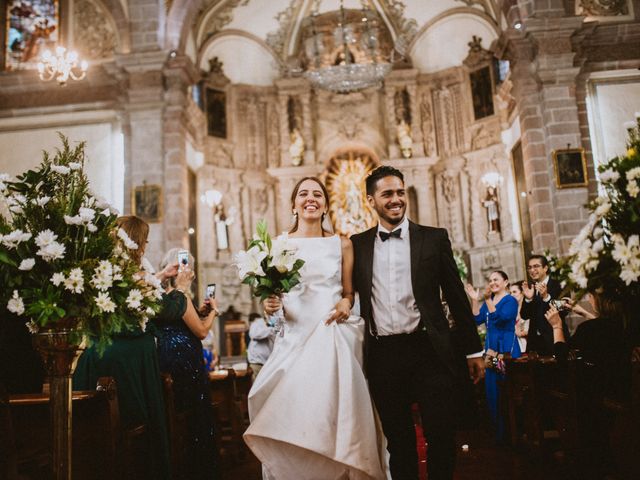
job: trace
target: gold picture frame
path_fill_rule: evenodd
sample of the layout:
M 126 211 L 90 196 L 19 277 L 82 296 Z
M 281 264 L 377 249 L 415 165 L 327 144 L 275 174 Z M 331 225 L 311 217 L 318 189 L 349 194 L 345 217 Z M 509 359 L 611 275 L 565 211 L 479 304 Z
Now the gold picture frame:
M 163 211 L 163 202 L 162 187 L 159 185 L 147 185 L 145 182 L 143 185 L 134 187 L 132 191 L 132 213 L 149 223 L 157 223 L 162 221 Z
M 588 177 L 586 163 L 585 152 L 583 148 L 567 148 L 554 150 L 552 154 L 557 188 L 561 189 L 570 188 L 584 187 L 588 186 Z

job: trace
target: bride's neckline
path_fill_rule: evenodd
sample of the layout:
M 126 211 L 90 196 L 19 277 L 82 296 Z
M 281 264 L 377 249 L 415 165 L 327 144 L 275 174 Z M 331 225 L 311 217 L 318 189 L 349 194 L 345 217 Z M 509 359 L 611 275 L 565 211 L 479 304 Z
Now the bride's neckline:
M 321 236 L 307 237 L 289 236 L 290 239 L 327 239 L 334 238 L 338 236 L 337 234 L 334 234 L 330 236 Z

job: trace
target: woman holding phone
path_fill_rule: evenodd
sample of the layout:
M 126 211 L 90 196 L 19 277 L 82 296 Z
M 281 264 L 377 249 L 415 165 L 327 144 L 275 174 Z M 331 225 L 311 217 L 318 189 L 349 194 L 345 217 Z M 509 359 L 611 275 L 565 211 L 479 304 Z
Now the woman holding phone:
M 164 282 L 163 310 L 152 320 L 158 329 L 158 354 L 161 371 L 172 375 L 176 407 L 178 411 L 188 411 L 189 443 L 188 453 L 191 457 L 185 463 L 187 471 L 185 478 L 200 479 L 209 479 L 215 476 L 215 454 L 213 425 L 211 415 L 208 373 L 204 363 L 202 340 L 206 337 L 218 312 L 215 298 L 208 296 L 198 310 L 190 297 L 190 288 L 195 276 L 193 271 L 194 259 L 189 253 L 186 259 L 184 252 L 177 249 L 171 249 L 164 257 L 160 268 L 175 263 L 177 258 L 180 266 L 177 276 Z

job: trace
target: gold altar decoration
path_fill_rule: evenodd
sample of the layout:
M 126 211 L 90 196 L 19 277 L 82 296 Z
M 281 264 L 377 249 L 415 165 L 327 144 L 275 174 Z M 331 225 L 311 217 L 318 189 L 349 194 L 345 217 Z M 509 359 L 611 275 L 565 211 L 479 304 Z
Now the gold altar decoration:
M 366 199 L 365 186 L 365 180 L 367 176 L 375 167 L 375 162 L 368 154 L 350 151 L 332 158 L 327 174 L 326 183 L 330 196 L 329 214 L 337 234 L 349 236 L 361 232 L 375 225 L 377 218 Z

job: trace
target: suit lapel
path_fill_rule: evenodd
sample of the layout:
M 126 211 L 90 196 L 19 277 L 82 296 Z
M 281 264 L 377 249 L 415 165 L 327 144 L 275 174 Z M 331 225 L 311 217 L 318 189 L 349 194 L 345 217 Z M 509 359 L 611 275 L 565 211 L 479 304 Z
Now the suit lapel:
M 369 300 L 371 298 L 372 282 L 373 261 L 375 238 L 377 230 L 376 226 L 365 233 L 365 239 L 364 237 L 362 256 L 364 260 L 362 264 L 364 269 L 363 274 L 364 285 L 366 290 L 364 293 Z
M 409 222 L 410 246 L 411 268 L 411 274 L 412 286 L 413 290 L 417 284 L 418 269 L 421 249 L 424 238 L 423 232 L 421 230 L 417 225 L 412 222 Z M 414 297 L 418 298 L 414 289 Z

